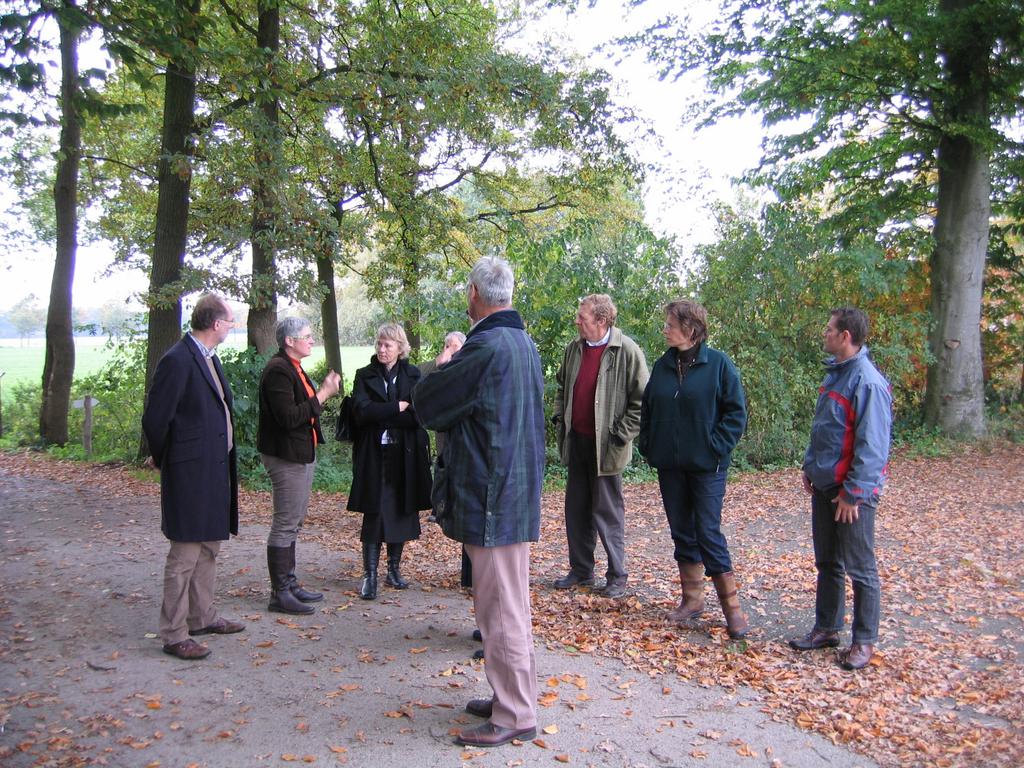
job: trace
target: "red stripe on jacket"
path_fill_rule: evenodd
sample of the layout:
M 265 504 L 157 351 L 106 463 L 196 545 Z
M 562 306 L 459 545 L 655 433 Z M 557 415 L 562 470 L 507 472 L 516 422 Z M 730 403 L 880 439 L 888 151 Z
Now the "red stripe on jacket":
M 842 408 L 846 416 L 845 426 L 840 457 L 835 468 L 835 482 L 840 485 L 844 483 L 853 461 L 853 452 L 855 441 L 855 429 L 856 415 L 851 401 L 834 391 L 828 391 L 827 396 Z

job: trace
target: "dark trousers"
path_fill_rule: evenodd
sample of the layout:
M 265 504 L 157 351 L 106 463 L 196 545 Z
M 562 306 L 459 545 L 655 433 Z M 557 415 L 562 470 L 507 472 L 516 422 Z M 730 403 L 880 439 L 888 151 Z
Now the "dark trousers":
M 721 516 L 726 484 L 726 472 L 688 472 L 676 469 L 658 471 L 659 484 L 674 546 L 674 557 L 677 562 L 688 563 L 703 562 L 707 576 L 713 576 L 733 571 L 726 539 L 721 530 Z
M 569 432 L 570 447 L 564 511 L 570 568 L 580 578 L 590 578 L 594 573 L 596 540 L 599 536 L 606 553 L 608 565 L 606 574 L 608 581 L 626 579 L 624 539 L 624 505 L 621 475 L 599 476 L 597 472 L 596 447 L 595 439 Z
M 858 519 L 852 523 L 839 523 L 835 521 L 836 504 L 832 500 L 838 495 L 839 487 L 822 490 L 815 489 L 812 498 L 812 533 L 817 571 L 816 608 L 816 627 L 828 631 L 841 631 L 845 620 L 845 595 L 846 575 L 850 577 L 853 587 L 853 612 L 852 643 L 873 645 L 877 643 L 880 618 L 880 582 L 877 570 L 874 548 L 875 507 L 861 503 L 858 508 Z

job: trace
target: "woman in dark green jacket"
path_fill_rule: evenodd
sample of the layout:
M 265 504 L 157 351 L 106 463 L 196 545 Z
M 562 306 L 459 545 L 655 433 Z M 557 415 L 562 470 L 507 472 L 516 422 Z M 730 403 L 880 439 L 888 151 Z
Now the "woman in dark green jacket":
M 659 484 L 671 532 L 682 590 L 681 603 L 668 614 L 669 620 L 684 625 L 700 615 L 704 607 L 704 575 L 710 576 L 718 594 L 731 638 L 741 638 L 748 632 L 748 622 L 740 607 L 727 541 L 721 530 L 721 513 L 731 453 L 742 435 L 746 422 L 745 397 L 738 371 L 726 355 L 707 346 L 707 312 L 701 305 L 689 300 L 677 300 L 666 305 L 663 333 L 670 348 L 656 361 L 643 397 L 638 448 L 650 465 L 658 470 Z

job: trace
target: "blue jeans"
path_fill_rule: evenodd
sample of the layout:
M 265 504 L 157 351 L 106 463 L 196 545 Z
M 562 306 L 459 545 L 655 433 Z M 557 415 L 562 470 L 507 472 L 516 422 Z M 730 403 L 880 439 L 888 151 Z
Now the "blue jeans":
M 674 469 L 658 471 L 659 484 L 674 546 L 674 558 L 678 563 L 703 563 L 708 577 L 733 571 L 726 539 L 721 530 L 721 516 L 726 484 L 726 472 L 690 472 Z
M 875 507 L 861 503 L 858 508 L 858 519 L 852 523 L 836 523 L 835 518 L 836 505 L 832 500 L 839 494 L 839 486 L 823 490 L 815 489 L 812 496 L 812 533 L 817 572 L 816 607 L 816 625 L 819 630 L 839 632 L 843 627 L 845 616 L 845 597 L 846 575 L 850 577 L 853 587 L 854 605 L 852 635 L 852 643 L 876 645 L 880 619 L 880 586 L 874 550 Z

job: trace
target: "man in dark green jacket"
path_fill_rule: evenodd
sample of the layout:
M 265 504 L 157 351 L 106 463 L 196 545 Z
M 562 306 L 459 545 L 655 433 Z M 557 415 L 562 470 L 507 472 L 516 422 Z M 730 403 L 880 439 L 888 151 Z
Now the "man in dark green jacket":
M 448 537 L 463 543 L 472 563 L 476 620 L 483 637 L 487 679 L 494 691 L 491 699 L 471 699 L 466 711 L 489 720 L 481 725 L 461 732 L 456 742 L 468 746 L 491 747 L 535 736 L 537 689 L 529 589 L 530 543 L 539 539 L 540 504 L 544 467 L 543 381 L 540 357 L 517 312 L 511 308 L 513 277 L 509 264 L 498 257 L 484 257 L 471 270 L 467 291 L 468 313 L 473 325 L 461 350 L 418 385 L 412 395 L 417 416 L 425 427 L 447 433 L 444 450 L 436 465 L 432 500 L 437 520 Z

